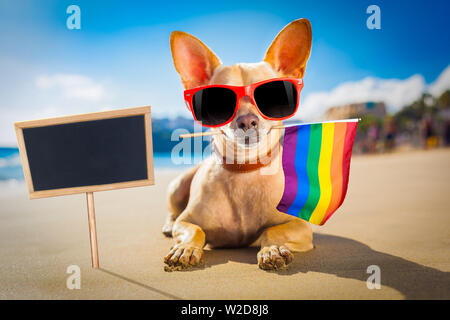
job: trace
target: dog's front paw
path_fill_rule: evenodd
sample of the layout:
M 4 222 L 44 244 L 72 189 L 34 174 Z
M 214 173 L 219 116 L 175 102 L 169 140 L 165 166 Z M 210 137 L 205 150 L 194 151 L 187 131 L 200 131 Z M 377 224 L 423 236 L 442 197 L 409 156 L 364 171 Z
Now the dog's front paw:
M 171 248 L 169 254 L 165 256 L 164 261 L 166 265 L 165 268 L 166 271 L 170 271 L 187 269 L 194 266 L 200 265 L 203 261 L 203 248 L 193 246 L 189 244 L 177 244 Z
M 287 266 L 293 259 L 293 255 L 288 248 L 284 246 L 279 246 L 273 245 L 269 247 L 264 247 L 259 251 L 257 255 L 258 265 L 260 269 L 267 270 L 275 270 L 283 268 Z

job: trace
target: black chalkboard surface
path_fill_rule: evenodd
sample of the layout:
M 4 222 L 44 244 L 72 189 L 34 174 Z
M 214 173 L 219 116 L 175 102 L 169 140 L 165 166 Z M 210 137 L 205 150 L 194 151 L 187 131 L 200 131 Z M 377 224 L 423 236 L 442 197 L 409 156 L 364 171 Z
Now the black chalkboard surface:
M 139 108 L 118 110 L 85 115 L 16 123 L 16 128 L 25 176 L 30 183 L 29 190 L 33 197 L 97 191 L 132 186 L 153 183 L 153 172 L 151 146 L 150 107 Z
M 144 115 L 120 118 L 99 120 L 23 129 L 23 133 L 34 189 L 36 191 L 83 186 L 87 186 L 146 179 L 148 178 L 145 142 L 145 130 Z

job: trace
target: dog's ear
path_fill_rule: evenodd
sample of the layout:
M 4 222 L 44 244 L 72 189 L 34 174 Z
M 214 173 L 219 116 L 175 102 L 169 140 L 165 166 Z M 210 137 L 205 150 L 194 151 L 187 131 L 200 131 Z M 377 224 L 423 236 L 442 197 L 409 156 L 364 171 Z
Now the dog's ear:
M 173 60 L 175 67 L 181 78 L 184 88 L 188 89 L 208 84 L 213 74 L 214 69 L 222 63 L 217 56 L 204 44 L 199 40 L 193 36 L 184 32 L 178 31 L 173 31 L 170 37 L 170 42 Z
M 299 19 L 290 23 L 282 30 L 280 32 L 274 40 L 265 55 L 264 61 L 270 64 L 274 70 L 283 76 L 302 78 L 305 70 L 307 61 L 310 55 L 312 37 L 310 21 L 306 19 Z

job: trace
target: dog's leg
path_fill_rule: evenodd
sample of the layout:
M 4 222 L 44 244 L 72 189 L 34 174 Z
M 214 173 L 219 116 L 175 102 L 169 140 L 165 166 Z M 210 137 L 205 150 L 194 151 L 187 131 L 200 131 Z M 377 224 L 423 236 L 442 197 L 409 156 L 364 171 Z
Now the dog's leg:
M 310 250 L 313 248 L 312 239 L 313 236 L 311 227 L 308 222 L 294 218 L 291 221 L 271 227 L 265 230 L 258 240 L 260 244 L 261 248 L 257 255 L 258 265 L 261 269 L 267 270 L 271 270 L 283 268 L 292 261 L 293 257 L 292 252 L 302 252 Z
M 164 261 L 169 267 L 168 271 L 171 268 L 182 269 L 197 265 L 201 263 L 203 259 L 203 248 L 205 244 L 205 234 L 202 229 L 198 226 L 189 222 L 178 220 L 173 224 L 173 235 L 176 241 L 176 243 L 171 249 L 168 255 L 165 256 Z
M 172 235 L 172 230 L 174 222 L 176 219 L 183 211 L 186 207 L 189 199 L 191 183 L 194 176 L 198 169 L 200 165 L 198 165 L 186 172 L 176 178 L 169 184 L 167 194 L 167 201 L 169 212 L 167 216 L 166 221 L 162 229 L 163 234 L 169 237 L 173 236 Z

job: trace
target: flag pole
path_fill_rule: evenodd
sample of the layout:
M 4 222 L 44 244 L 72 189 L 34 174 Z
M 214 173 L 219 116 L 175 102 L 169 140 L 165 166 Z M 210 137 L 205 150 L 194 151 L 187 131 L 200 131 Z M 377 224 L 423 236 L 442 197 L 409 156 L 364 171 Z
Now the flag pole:
M 315 122 L 306 123 L 292 124 L 286 126 L 284 125 L 278 125 L 270 127 L 268 132 L 269 132 L 273 129 L 283 129 L 294 126 L 299 126 L 317 124 L 329 123 L 346 122 L 358 122 L 362 119 L 360 118 L 352 118 L 354 119 L 335 120 L 333 121 Z M 197 137 L 214 135 L 223 134 L 223 130 L 218 130 L 220 131 L 210 131 L 200 132 L 194 133 L 182 134 L 178 137 L 183 138 L 192 138 Z
M 190 133 L 186 134 L 182 134 L 178 137 L 183 138 L 191 138 L 203 136 L 206 136 L 220 134 L 224 133 L 221 131 L 206 131 L 204 132 Z

